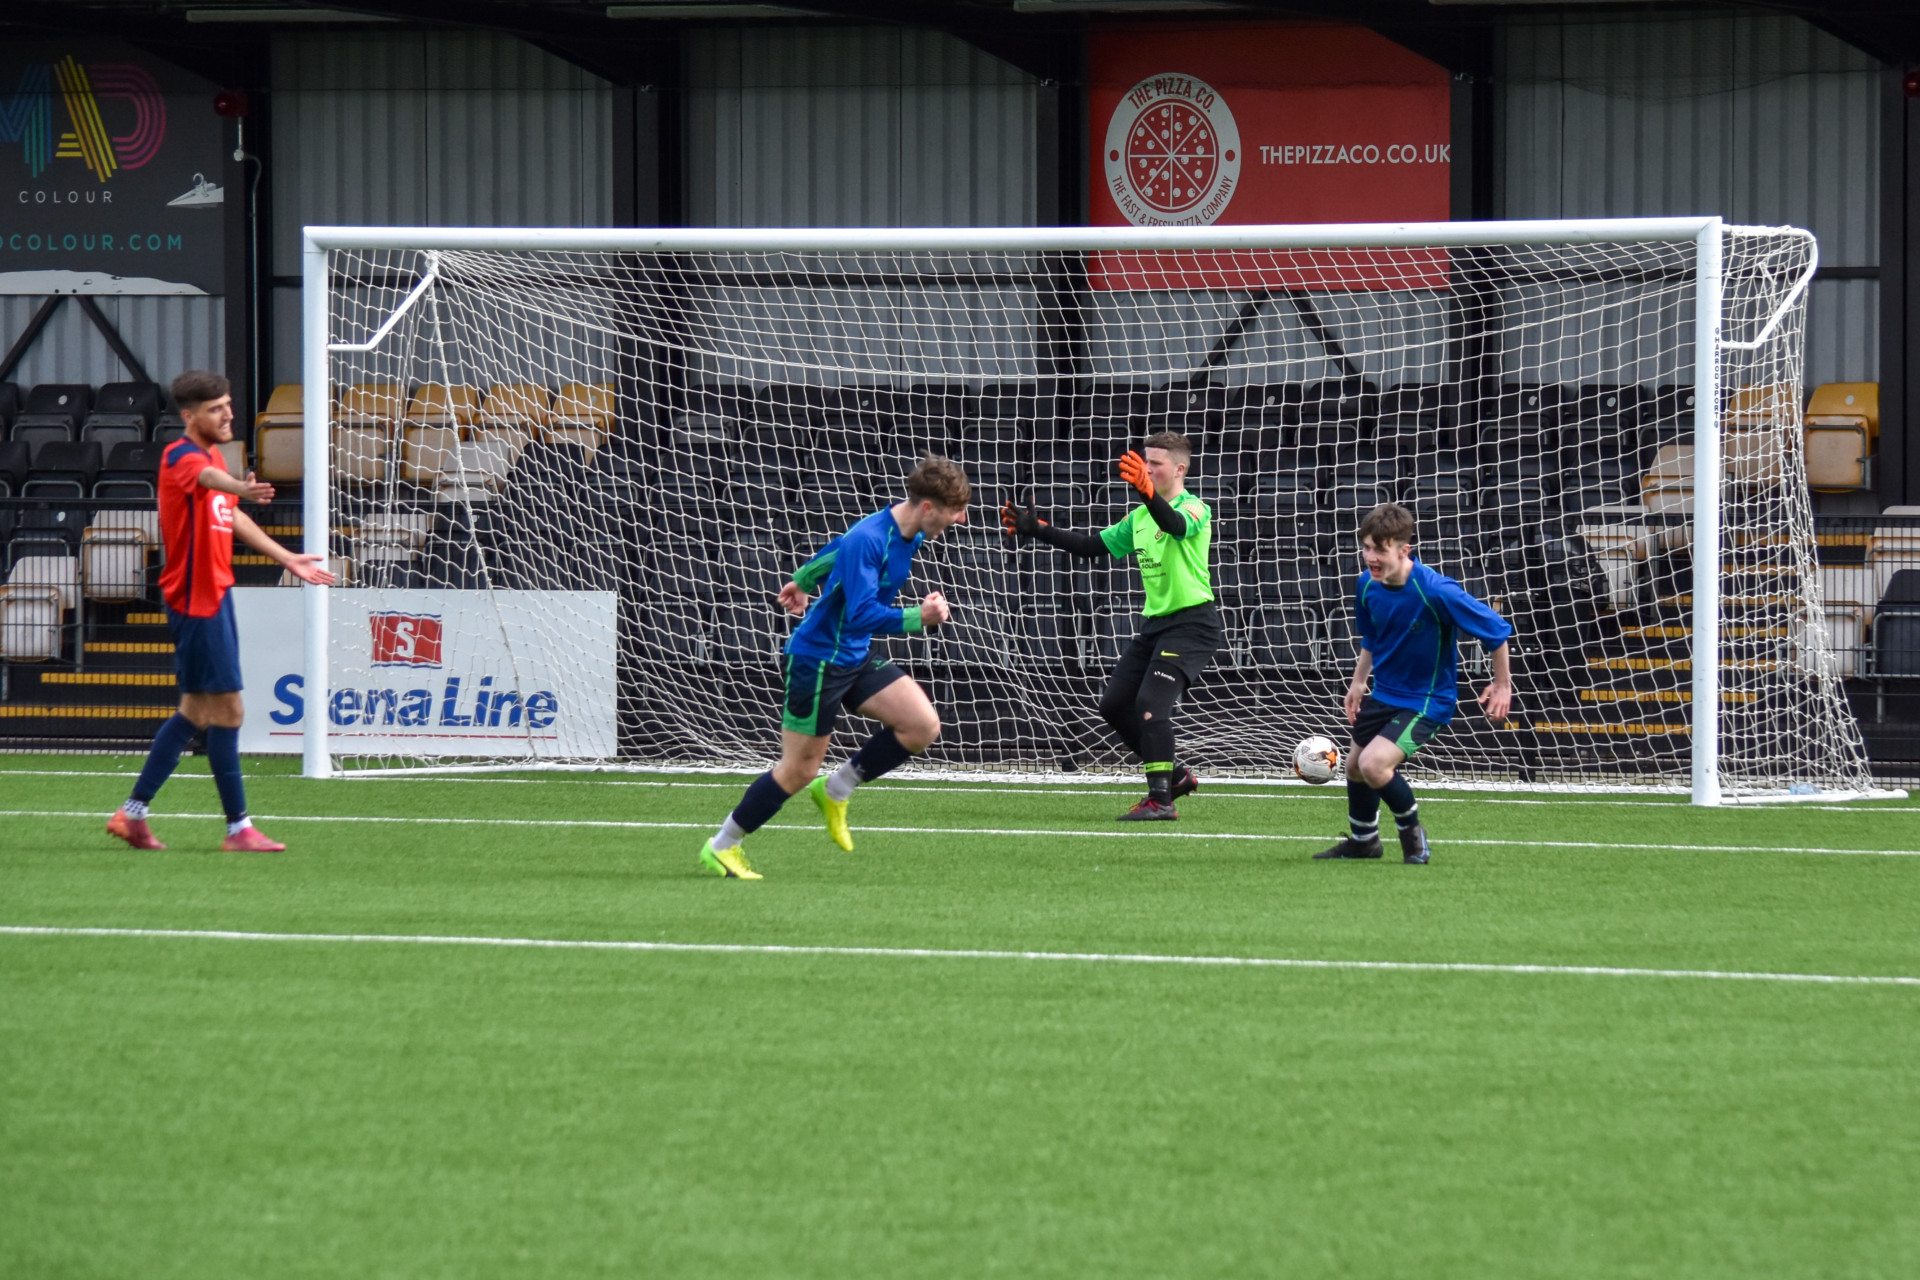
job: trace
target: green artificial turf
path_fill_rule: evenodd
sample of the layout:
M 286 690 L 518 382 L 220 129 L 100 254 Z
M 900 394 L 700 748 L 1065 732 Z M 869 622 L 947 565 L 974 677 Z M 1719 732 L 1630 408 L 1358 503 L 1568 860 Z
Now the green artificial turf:
M 577 950 L 360 942 L 0 934 L 0 1276 L 1911 1276 L 1920 1262 L 1920 987 L 1534 972 L 1263 968 L 952 956 Z M 1434 865 L 1312 863 L 1345 822 L 1337 789 L 1208 787 L 1167 830 L 1114 827 L 1127 788 L 879 783 L 855 799 L 856 855 L 830 846 L 803 796 L 747 845 L 764 883 L 699 877 L 694 851 L 737 798 L 745 778 L 569 775 L 307 782 L 284 761 L 249 760 L 251 807 L 287 854 L 220 855 L 215 791 L 196 760 L 164 792 L 153 823 L 169 851 L 136 855 L 100 833 L 137 759 L 0 757 L 0 925 L 1522 965 L 1920 977 L 1920 855 L 1920 807 L 1901 802 L 1713 811 L 1619 796 L 1560 801 L 1436 791 L 1422 797 Z

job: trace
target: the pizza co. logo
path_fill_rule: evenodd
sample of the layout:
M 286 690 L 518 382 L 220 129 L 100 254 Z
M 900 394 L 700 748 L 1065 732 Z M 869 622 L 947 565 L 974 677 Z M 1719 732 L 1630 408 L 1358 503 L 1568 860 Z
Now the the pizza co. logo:
M 1207 225 L 1219 219 L 1237 189 L 1241 164 L 1240 140 L 1236 123 L 1223 97 L 1207 83 L 1189 75 L 1168 72 L 1142 80 L 1125 94 L 1109 121 L 1105 150 L 1107 185 L 1118 209 L 1134 225 Z
M 29 174 L 37 179 L 53 160 L 80 160 L 104 184 L 117 168 L 141 168 L 156 155 L 166 135 L 166 103 L 159 84 L 145 69 L 129 64 L 81 64 L 70 55 L 53 64 L 31 64 L 24 69 L 12 96 L 0 96 L 0 142 L 19 143 Z M 125 133 L 111 133 L 103 101 L 115 101 L 114 125 L 126 125 Z M 64 117 L 65 129 L 55 122 Z
M 439 615 L 413 615 L 394 612 L 369 615 L 372 636 L 372 663 L 376 666 L 440 667 L 442 663 L 442 621 Z

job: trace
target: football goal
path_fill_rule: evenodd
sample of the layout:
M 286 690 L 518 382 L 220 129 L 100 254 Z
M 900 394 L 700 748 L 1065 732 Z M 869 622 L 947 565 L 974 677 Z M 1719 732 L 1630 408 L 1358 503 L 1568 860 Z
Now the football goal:
M 1665 220 L 1120 229 L 636 230 L 309 228 L 305 237 L 303 491 L 306 544 L 340 560 L 342 585 L 305 588 L 305 770 L 762 764 L 778 753 L 778 656 L 791 622 L 772 597 L 798 564 L 862 516 L 902 496 L 904 475 L 929 450 L 962 462 L 977 493 L 969 522 L 926 547 L 912 591 L 943 590 L 953 621 L 889 649 L 932 693 L 945 725 L 925 767 L 1060 775 L 1129 769 L 1094 708 L 1142 603 L 1135 571 L 1003 539 L 996 510 L 1008 498 L 1033 503 L 1060 526 L 1099 530 L 1131 505 L 1114 460 L 1154 431 L 1179 431 L 1195 449 L 1188 485 L 1213 508 L 1212 579 L 1229 646 L 1181 707 L 1180 750 L 1203 776 L 1290 775 L 1293 744 L 1317 732 L 1344 744 L 1358 517 L 1380 501 L 1401 501 L 1417 516 L 1416 553 L 1514 622 L 1516 707 L 1498 724 L 1471 706 L 1489 663 L 1468 641 L 1454 726 L 1414 762 L 1421 777 L 1549 788 L 1637 785 L 1690 790 L 1694 801 L 1871 792 L 1862 740 L 1826 637 L 1801 439 L 1803 320 L 1818 251 L 1807 231 Z

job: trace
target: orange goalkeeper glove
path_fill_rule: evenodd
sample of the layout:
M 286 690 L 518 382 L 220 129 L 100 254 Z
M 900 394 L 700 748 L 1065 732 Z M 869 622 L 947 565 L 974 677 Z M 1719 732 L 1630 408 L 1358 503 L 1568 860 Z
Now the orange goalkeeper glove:
M 1121 477 L 1141 494 L 1144 500 L 1151 501 L 1157 492 L 1149 474 L 1145 460 L 1139 453 L 1129 450 L 1119 459 L 1118 468 Z

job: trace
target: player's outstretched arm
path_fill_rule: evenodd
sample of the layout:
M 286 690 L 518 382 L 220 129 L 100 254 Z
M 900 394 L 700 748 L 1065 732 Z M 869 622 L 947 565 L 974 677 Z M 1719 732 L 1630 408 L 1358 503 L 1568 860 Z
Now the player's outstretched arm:
M 1184 538 L 1189 531 L 1186 518 L 1159 494 L 1149 474 L 1146 461 L 1139 453 L 1129 450 L 1119 460 L 1118 467 L 1121 477 L 1138 492 L 1157 526 L 1171 537 Z
M 233 514 L 233 528 L 236 535 L 249 546 L 272 559 L 304 582 L 326 586 L 335 585 L 335 576 L 325 567 L 324 558 L 319 554 L 293 553 L 264 532 L 252 518 L 237 509 Z
M 1059 529 L 1037 513 L 1031 505 L 1018 506 L 1009 500 L 1003 504 L 1001 514 L 1004 536 L 1017 539 L 1032 538 L 1081 558 L 1110 557 L 1113 553 L 1100 535 Z
M 200 486 L 231 494 L 260 505 L 272 501 L 276 491 L 271 484 L 257 480 L 253 471 L 248 471 L 243 479 L 237 479 L 226 473 L 211 466 L 205 466 L 198 472 L 197 482 Z

